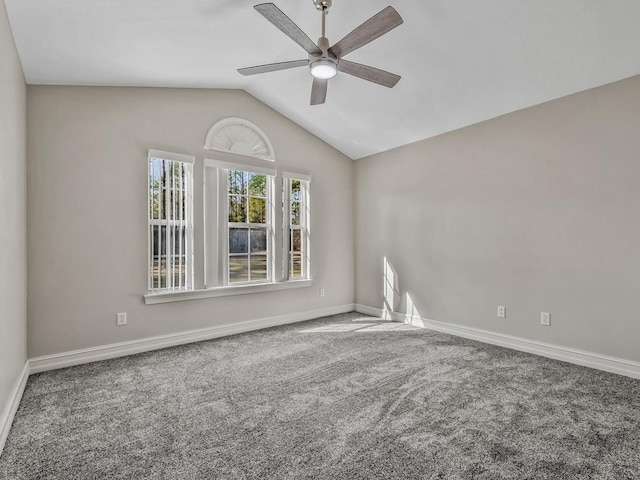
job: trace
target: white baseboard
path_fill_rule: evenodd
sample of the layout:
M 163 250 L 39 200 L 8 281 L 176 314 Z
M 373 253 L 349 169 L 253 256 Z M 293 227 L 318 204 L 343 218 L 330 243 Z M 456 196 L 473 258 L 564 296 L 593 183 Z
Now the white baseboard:
M 0 455 L 1 455 L 10 431 L 14 417 L 18 409 L 26 384 L 29 374 L 29 366 L 28 362 L 25 362 L 24 366 L 11 391 L 8 403 L 0 413 Z
M 640 363 L 632 361 L 575 349 L 531 340 L 475 328 L 452 324 L 394 312 L 385 311 L 381 309 L 365 305 L 356 304 L 354 308 L 357 312 L 406 323 L 436 331 L 466 338 L 563 361 L 579 365 L 640 379 Z
M 355 304 L 355 310 L 356 312 L 364 314 L 382 318 L 384 317 L 383 310 L 378 308 L 368 306 L 359 304 Z M 396 321 L 400 321 L 395 319 L 394 319 Z
M 34 358 L 28 360 L 30 373 L 35 373 L 119 357 L 200 341 L 262 329 L 275 326 L 299 322 L 336 314 L 354 311 L 354 304 L 343 305 L 285 315 L 265 318 L 164 335 L 61 353 Z

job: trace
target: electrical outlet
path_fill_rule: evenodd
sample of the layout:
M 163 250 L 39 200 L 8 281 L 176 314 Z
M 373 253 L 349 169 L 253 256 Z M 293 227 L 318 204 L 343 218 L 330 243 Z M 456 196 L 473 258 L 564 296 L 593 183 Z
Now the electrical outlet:
M 127 313 L 125 312 L 120 312 L 122 313 L 117 313 L 116 318 L 116 322 L 117 326 L 122 326 L 127 324 Z
M 506 307 L 504 306 L 498 306 L 497 309 L 497 317 L 500 318 L 506 318 Z
M 319 295 L 322 297 L 326 296 L 325 295 L 325 290 L 324 288 L 320 288 Z
M 546 312 L 541 312 L 541 325 L 548 326 L 550 326 L 550 313 Z

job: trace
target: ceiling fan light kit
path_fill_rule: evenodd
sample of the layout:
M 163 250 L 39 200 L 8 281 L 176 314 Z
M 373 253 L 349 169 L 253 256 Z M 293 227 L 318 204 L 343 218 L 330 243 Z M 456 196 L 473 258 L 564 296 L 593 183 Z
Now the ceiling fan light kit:
M 325 20 L 329 9 L 332 5 L 332 0 L 313 0 L 315 6 L 322 13 L 322 35 L 316 44 L 290 19 L 273 3 L 256 4 L 254 8 L 269 21 L 286 35 L 308 52 L 308 59 L 282 62 L 238 69 L 238 72 L 244 75 L 251 75 L 294 68 L 307 65 L 313 78 L 310 105 L 316 105 L 325 103 L 328 80 L 336 76 L 339 71 L 390 88 L 396 85 L 401 77 L 377 68 L 348 61 L 341 58 L 349 53 L 367 44 L 402 24 L 403 20 L 392 6 L 387 7 L 352 31 L 331 47 L 325 35 Z
M 337 73 L 337 63 L 335 60 L 324 58 L 320 58 L 316 60 L 310 61 L 310 71 L 312 76 L 319 79 L 329 79 L 334 77 Z

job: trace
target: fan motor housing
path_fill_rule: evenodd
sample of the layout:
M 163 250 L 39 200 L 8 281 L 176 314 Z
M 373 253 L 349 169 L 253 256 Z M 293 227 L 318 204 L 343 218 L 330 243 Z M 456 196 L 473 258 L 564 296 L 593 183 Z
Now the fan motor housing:
M 322 51 L 321 56 L 324 57 L 328 57 L 332 56 L 330 52 L 329 51 L 330 45 L 329 41 L 327 37 L 320 37 L 317 42 L 317 47 Z

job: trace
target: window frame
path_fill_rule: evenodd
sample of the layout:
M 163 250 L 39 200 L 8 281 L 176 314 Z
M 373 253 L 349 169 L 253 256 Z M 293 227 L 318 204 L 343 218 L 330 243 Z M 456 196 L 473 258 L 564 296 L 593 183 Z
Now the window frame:
M 284 250 L 288 242 L 284 235 L 284 187 L 287 177 L 310 182 L 311 178 L 308 174 L 285 172 L 277 168 L 272 161 L 229 152 L 215 152 L 215 159 L 205 157 L 201 158 L 202 165 L 191 171 L 192 185 L 200 185 L 202 189 L 198 194 L 192 187 L 191 212 L 191 235 L 194 240 L 193 214 L 202 215 L 202 224 L 197 226 L 200 236 L 194 243 L 203 250 L 199 253 L 192 249 L 192 290 L 162 290 L 148 291 L 144 296 L 144 303 L 148 305 L 276 291 L 312 287 L 310 254 L 311 238 L 309 223 L 310 214 L 307 212 L 306 223 L 308 237 L 307 250 L 307 277 L 290 279 L 284 270 L 285 259 Z M 271 189 L 269 213 L 271 220 L 269 239 L 271 247 L 268 260 L 271 270 L 269 281 L 242 284 L 234 283 L 229 285 L 221 276 L 220 272 L 227 273 L 228 265 L 223 267 L 224 255 L 220 255 L 221 241 L 228 242 L 228 223 L 227 186 L 221 190 L 219 179 L 226 176 L 221 174 L 222 169 L 240 170 L 267 174 Z M 202 200 L 202 210 L 197 209 L 193 201 L 193 195 Z M 307 211 L 310 207 L 309 182 L 306 192 Z M 202 264 L 202 272 L 194 265 L 194 258 Z M 184 158 L 194 160 L 194 156 L 184 155 Z M 222 229 L 221 218 L 227 226 Z
M 215 288 L 232 288 L 275 283 L 274 254 L 275 248 L 275 184 L 277 177 L 277 170 L 254 162 L 246 162 L 247 157 L 241 156 L 243 161 L 230 161 L 207 158 L 204 161 L 204 227 L 205 245 L 204 268 L 204 290 Z M 230 282 L 229 257 L 229 229 L 233 227 L 233 222 L 229 222 L 228 185 L 228 171 L 239 171 L 263 175 L 267 176 L 266 224 L 240 223 L 241 227 L 267 228 L 267 278 L 253 281 L 239 282 Z M 214 212 L 210 211 L 210 200 L 215 200 Z M 207 169 L 215 169 L 215 185 L 213 179 L 214 175 Z M 215 242 L 206 236 L 216 238 Z
M 194 287 L 194 191 L 194 177 L 193 166 L 195 162 L 194 156 L 171 152 L 149 149 L 147 156 L 147 292 L 151 294 L 170 293 L 192 291 Z M 184 218 L 177 219 L 173 218 L 155 218 L 152 209 L 153 188 L 151 184 L 152 160 L 183 164 L 185 173 L 183 193 L 184 197 Z M 154 249 L 154 241 L 155 237 L 152 231 L 155 226 L 159 226 L 159 233 L 165 225 L 167 242 L 165 246 L 165 287 L 155 287 L 153 271 L 154 262 L 152 256 Z M 173 285 L 175 278 L 175 253 L 171 253 L 172 248 L 169 239 L 174 236 L 169 233 L 172 226 L 174 234 L 176 227 L 184 227 L 184 234 L 185 284 L 177 287 Z M 160 265 L 162 261 L 162 243 L 160 240 L 158 249 Z M 176 190 L 175 180 L 172 184 L 172 190 Z M 169 256 L 173 258 L 169 267 Z
M 224 238 L 226 241 L 226 247 L 224 252 L 222 252 L 224 275 L 224 286 L 231 286 L 252 285 L 264 283 L 272 283 L 273 279 L 273 263 L 271 260 L 274 241 L 273 236 L 273 215 L 272 211 L 274 203 L 273 193 L 274 189 L 273 184 L 276 177 L 261 173 L 251 172 L 247 170 L 239 168 L 222 170 L 227 174 L 219 177 L 219 187 L 221 191 L 226 193 L 226 197 L 227 201 L 222 205 L 224 209 Z M 232 171 L 266 176 L 265 218 L 266 223 L 257 223 L 249 222 L 249 202 L 252 197 L 249 191 L 249 187 L 247 184 L 247 209 L 246 214 L 247 218 L 247 222 L 229 222 L 229 195 L 228 174 Z M 247 269 L 248 281 L 231 282 L 230 257 L 244 255 L 242 254 L 234 254 L 230 251 L 229 240 L 229 232 L 233 228 L 247 229 L 248 242 L 246 255 L 248 264 Z M 266 248 L 266 263 L 267 271 L 266 278 L 257 280 L 251 280 L 251 229 L 267 229 Z
M 303 280 L 311 279 L 310 264 L 310 252 L 311 248 L 310 231 L 310 188 L 311 178 L 309 175 L 291 172 L 282 172 L 283 188 L 283 278 L 290 281 Z M 301 238 L 301 277 L 292 277 L 293 264 L 292 236 L 294 230 L 299 230 Z M 292 185 L 293 179 L 299 181 L 301 186 L 300 213 L 300 218 L 298 226 L 291 223 Z

